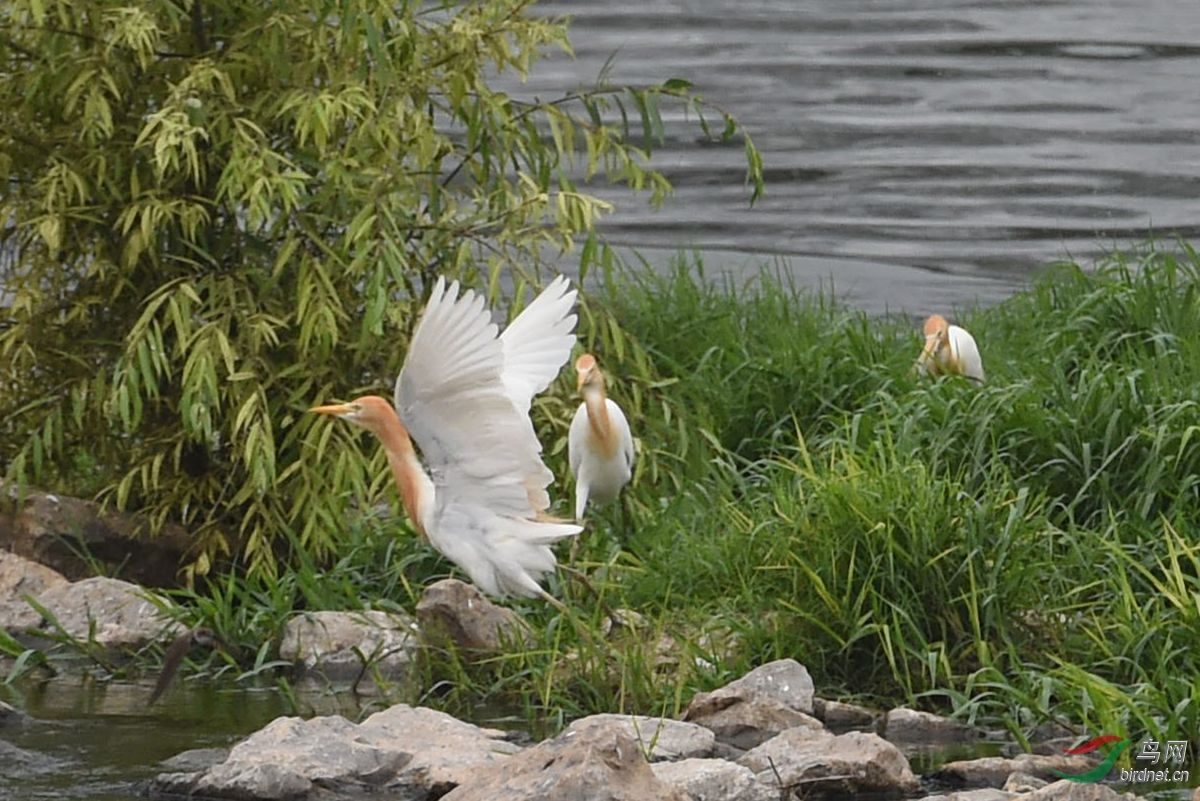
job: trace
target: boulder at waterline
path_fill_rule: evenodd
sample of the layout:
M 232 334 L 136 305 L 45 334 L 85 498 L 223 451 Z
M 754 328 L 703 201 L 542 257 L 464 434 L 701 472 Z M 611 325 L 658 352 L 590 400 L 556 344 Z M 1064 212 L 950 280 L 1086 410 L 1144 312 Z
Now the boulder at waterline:
M 491 602 L 474 586 L 455 579 L 443 579 L 427 587 L 417 605 L 416 612 L 424 641 L 435 648 L 451 645 L 461 651 L 474 652 L 482 656 L 498 653 L 515 643 L 527 646 L 533 644 L 533 636 L 528 626 L 515 611 Z
M 715 745 L 715 734 L 709 729 L 700 725 L 669 719 L 636 715 L 598 714 L 579 719 L 571 723 L 566 732 L 577 732 L 594 727 L 619 727 L 638 744 L 649 761 L 664 761 L 712 756 Z
M 749 768 L 727 760 L 694 758 L 671 762 L 657 762 L 650 765 L 656 776 L 665 783 L 682 791 L 693 801 L 779 801 L 780 795 L 778 788 L 762 784 Z
M 369 667 L 379 671 L 385 678 L 396 679 L 408 675 L 419 650 L 416 623 L 409 615 L 379 611 L 315 611 L 296 615 L 286 622 L 279 649 L 280 657 L 298 663 L 308 672 L 317 674 L 332 682 L 354 681 L 363 675 Z
M 812 681 L 807 669 L 792 659 L 775 661 L 759 667 L 719 689 L 694 696 L 683 717 L 687 721 L 704 726 L 712 730 L 720 742 L 742 750 L 753 748 L 784 731 L 795 728 L 824 731 L 823 724 L 812 716 L 814 694 Z
M 803 794 L 818 793 L 908 795 L 919 789 L 919 783 L 902 752 L 894 745 L 873 733 L 851 732 L 839 736 L 802 727 L 785 731 L 745 754 L 738 762 L 752 770 L 760 782 L 793 790 L 801 790 Z

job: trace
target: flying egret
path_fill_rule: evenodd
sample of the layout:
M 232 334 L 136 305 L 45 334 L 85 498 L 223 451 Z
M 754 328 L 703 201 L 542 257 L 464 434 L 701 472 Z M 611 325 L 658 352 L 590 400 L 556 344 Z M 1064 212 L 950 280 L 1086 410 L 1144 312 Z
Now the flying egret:
M 571 423 L 568 439 L 569 465 L 576 482 L 575 515 L 577 520 L 582 519 L 588 501 L 604 503 L 615 499 L 631 478 L 634 458 L 634 443 L 629 424 L 620 406 L 606 396 L 604 375 L 591 354 L 583 354 L 576 360 L 575 367 L 583 400 Z
M 395 408 L 380 396 L 364 396 L 348 403 L 314 407 L 311 412 L 339 417 L 375 433 L 384 448 L 410 521 L 435 549 L 462 569 L 481 591 L 494 596 L 542 597 L 561 608 L 561 603 L 544 591 L 538 582 L 557 565 L 551 544 L 581 532 L 582 526 L 546 517 L 550 502 L 546 488 L 554 478 L 541 459 L 541 447 L 528 414 L 533 396 L 546 388 L 567 360 L 575 341 L 575 292 L 560 275 L 499 335 L 481 296 L 468 289 L 459 296 L 459 285 L 439 278 L 415 330 L 406 360 L 395 386 Z M 430 469 L 427 474 L 415 452 L 414 440 Z
M 985 376 L 981 357 L 975 340 L 969 332 L 958 326 L 949 324 L 943 316 L 934 314 L 924 322 L 925 344 L 916 365 L 920 373 L 935 376 L 950 374 L 962 375 L 976 383 L 984 383 Z

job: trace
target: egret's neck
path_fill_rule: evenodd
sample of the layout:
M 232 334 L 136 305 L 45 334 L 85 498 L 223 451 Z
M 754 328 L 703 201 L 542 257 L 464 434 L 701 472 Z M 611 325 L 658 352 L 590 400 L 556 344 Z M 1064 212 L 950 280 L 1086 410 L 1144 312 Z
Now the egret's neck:
M 588 385 L 583 388 L 583 397 L 587 412 L 589 427 L 602 454 L 607 457 L 615 455 L 617 443 L 613 433 L 611 420 L 609 415 L 605 390 L 602 384 L 596 386 Z
M 403 505 L 411 522 L 421 534 L 427 536 L 423 521 L 424 513 L 432 504 L 434 489 L 433 484 L 416 455 L 410 436 L 398 417 L 393 412 L 375 432 L 385 449 L 390 467 L 400 492 Z

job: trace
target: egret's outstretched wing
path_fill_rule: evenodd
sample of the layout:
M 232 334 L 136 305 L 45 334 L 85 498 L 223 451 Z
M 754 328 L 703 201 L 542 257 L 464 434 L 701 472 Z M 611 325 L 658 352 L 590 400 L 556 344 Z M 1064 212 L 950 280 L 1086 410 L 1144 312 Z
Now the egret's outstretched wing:
M 419 448 L 439 493 L 446 487 L 468 486 L 482 502 L 499 514 L 527 517 L 538 511 L 531 506 L 530 486 L 544 478 L 543 489 L 553 478 L 540 459 L 540 446 L 529 417 L 514 406 L 501 377 L 503 357 L 497 330 L 479 295 L 469 289 L 459 297 L 457 281 L 448 288 L 440 277 L 412 338 L 408 356 L 396 384 L 395 401 L 398 414 Z
M 962 371 L 963 375 L 979 383 L 986 381 L 981 356 L 974 337 L 966 330 L 958 326 L 950 326 L 949 333 L 951 350 Z
M 572 311 L 577 295 L 564 276 L 558 276 L 513 321 L 500 336 L 503 353 L 502 378 L 507 391 L 515 406 L 523 413 L 528 413 L 533 397 L 544 390 L 555 378 L 568 358 L 576 340 L 574 330 L 577 319 Z

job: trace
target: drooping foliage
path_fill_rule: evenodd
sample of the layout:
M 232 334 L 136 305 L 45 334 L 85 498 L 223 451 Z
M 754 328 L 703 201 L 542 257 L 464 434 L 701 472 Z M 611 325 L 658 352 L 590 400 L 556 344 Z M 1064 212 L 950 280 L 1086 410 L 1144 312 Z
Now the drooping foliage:
M 662 134 L 661 101 L 685 105 L 707 135 L 730 140 L 741 133 L 729 115 L 705 104 L 682 79 L 644 88 L 601 86 L 550 100 L 522 100 L 495 87 L 514 86 L 540 56 L 571 53 L 564 23 L 534 15 L 530 0 L 422 3 L 405 0 L 361 0 L 242 3 L 234 0 L 15 0 L 0 11 L 0 176 L 6 186 L 0 204 L 0 459 L 9 478 L 94 491 L 124 508 L 145 510 L 155 524 L 174 519 L 196 532 L 194 573 L 205 573 L 221 555 L 241 554 L 257 568 L 275 568 L 281 531 L 315 555 L 329 551 L 340 525 L 337 498 L 361 497 L 388 476 L 370 446 L 327 448 L 331 436 L 358 443 L 301 414 L 312 403 L 368 390 L 387 393 L 426 286 L 435 274 L 448 273 L 491 288 L 538 282 L 542 259 L 583 243 L 583 266 L 606 257 L 593 227 L 608 205 L 586 193 L 591 180 L 623 183 L 659 202 L 671 187 L 649 162 L 649 149 Z M 763 188 L 759 155 L 744 134 L 752 201 Z

